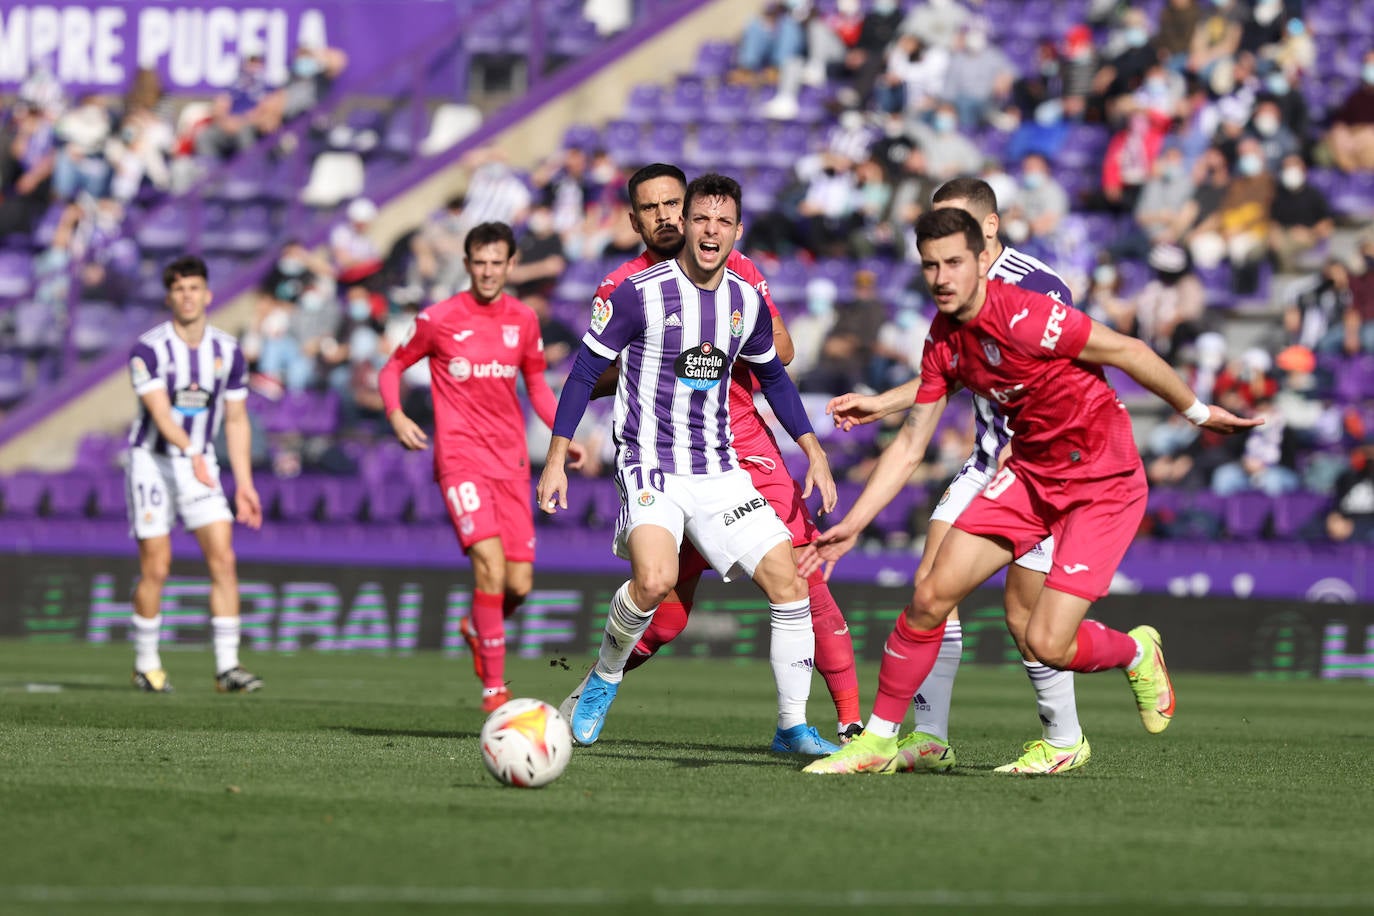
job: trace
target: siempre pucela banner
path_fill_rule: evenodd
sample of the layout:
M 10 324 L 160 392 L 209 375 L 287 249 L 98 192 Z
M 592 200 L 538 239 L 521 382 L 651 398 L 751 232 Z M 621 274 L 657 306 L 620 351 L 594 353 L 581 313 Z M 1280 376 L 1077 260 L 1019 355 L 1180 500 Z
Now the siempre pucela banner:
M 15 3 L 0 1 L 0 92 L 14 91 L 31 72 L 44 67 L 66 87 L 82 90 L 125 89 L 138 68 L 156 68 L 169 91 L 212 91 L 230 86 L 238 76 L 240 58 L 253 50 L 263 55 L 270 81 L 278 85 L 286 80 L 295 50 L 299 45 L 339 47 L 350 60 L 341 81 L 353 84 L 410 49 L 429 40 L 458 21 L 458 4 L 441 0 L 322 0 L 266 4 L 231 0 L 173 3 L 131 0 L 96 3 Z

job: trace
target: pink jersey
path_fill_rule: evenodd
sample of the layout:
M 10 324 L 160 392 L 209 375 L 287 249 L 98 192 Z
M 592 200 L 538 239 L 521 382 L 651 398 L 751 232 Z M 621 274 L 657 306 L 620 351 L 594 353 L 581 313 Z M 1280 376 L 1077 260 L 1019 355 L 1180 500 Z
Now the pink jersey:
M 478 304 L 466 291 L 421 311 L 409 337 L 392 355 L 378 380 L 388 415 L 399 406 L 400 372 L 422 358 L 429 357 L 436 426 L 434 440 L 436 477 L 470 471 L 492 479 L 528 479 L 530 471 L 523 410 L 517 394 L 517 375 L 523 375 L 534 411 L 551 426 L 557 403 L 543 375 L 546 366 L 538 320 L 532 309 L 507 294 L 487 305 Z
M 1130 473 L 1141 466 L 1128 413 L 1098 367 L 1075 360 L 1087 342 L 1093 323 L 1086 315 L 1047 296 L 990 279 L 985 304 L 974 319 L 963 325 L 941 314 L 934 321 L 924 350 L 918 403 L 932 403 L 947 394 L 956 382 L 997 403 L 1012 427 L 1012 461 L 1042 477 L 1092 479 Z
M 733 445 L 739 457 L 766 456 L 781 461 L 777 444 L 756 408 L 753 395 L 755 382 L 745 361 L 737 361 L 734 366 L 728 394 L 728 406 Z M 769 293 L 767 281 L 750 258 L 737 250 L 732 250 L 727 261 L 727 267 L 752 286 L 760 295 L 768 310 L 771 321 L 779 312 Z M 595 298 L 600 301 L 608 300 L 623 281 L 630 276 L 658 263 L 657 259 L 651 259 L 647 251 L 622 265 L 605 278 L 598 287 Z

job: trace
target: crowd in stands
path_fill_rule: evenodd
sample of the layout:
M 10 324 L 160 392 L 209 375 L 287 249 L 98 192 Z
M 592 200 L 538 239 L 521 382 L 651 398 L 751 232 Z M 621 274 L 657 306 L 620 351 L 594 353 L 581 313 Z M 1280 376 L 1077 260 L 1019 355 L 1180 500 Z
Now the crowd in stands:
M 933 311 L 912 260 L 911 225 L 941 181 L 977 173 L 997 190 L 1005 242 L 1046 261 L 1066 276 L 1079 306 L 1101 322 L 1144 339 L 1188 376 L 1202 397 L 1269 420 L 1252 435 L 1222 441 L 1148 409 L 1137 411 L 1142 448 L 1155 486 L 1213 493 L 1334 494 L 1331 515 L 1313 517 L 1307 536 L 1374 539 L 1374 233 L 1358 224 L 1374 207 L 1374 28 L 1331 39 L 1327 0 L 1153 0 L 1137 6 L 1101 0 L 1059 5 L 1002 0 L 797 0 L 766 5 L 713 79 L 720 92 L 753 106 L 734 113 L 772 137 L 805 120 L 808 99 L 826 100 L 796 155 L 739 168 L 740 157 L 710 160 L 702 123 L 688 130 L 686 166 L 737 173 L 746 189 L 745 249 L 769 277 L 797 348 L 790 371 L 812 405 L 846 389 L 883 389 L 912 377 Z M 384 252 L 369 242 L 372 202 L 353 199 L 324 250 L 288 244 L 261 285 L 256 315 L 244 338 L 257 396 L 266 405 L 298 392 L 329 392 L 339 405 L 343 426 L 330 439 L 386 440 L 375 375 L 420 308 L 466 287 L 461 243 L 469 227 L 493 218 L 516 225 L 520 254 L 511 289 L 540 314 L 553 383 L 558 385 L 585 326 L 587 302 L 599 276 L 640 249 L 625 215 L 624 179 L 643 158 L 594 133 L 592 142 L 572 142 L 526 173 L 491 148 L 476 149 L 459 162 L 467 187 Z M 62 237 L 98 245 L 123 196 L 166 187 L 179 153 L 229 154 L 290 116 L 344 61 L 304 51 L 295 91 L 265 87 L 250 65 L 235 90 L 215 103 L 190 146 L 173 130 L 153 85 L 131 95 L 119 116 L 65 108 L 36 82 L 11 113 L 0 157 L 1 214 L 25 212 L 15 199 L 37 192 L 108 199 L 65 221 Z M 312 462 L 347 468 L 333 442 L 313 445 L 288 428 L 272 449 L 277 471 L 287 475 Z M 953 421 L 942 429 L 922 478 L 937 488 L 968 452 L 970 430 Z M 860 482 L 891 429 L 879 429 L 858 448 L 835 447 L 840 473 Z M 428 374 L 423 362 L 407 372 L 407 414 L 424 421 Z M 103 117 L 117 140 L 132 121 L 148 136 L 137 154 L 92 127 Z M 1162 535 L 1188 522 L 1164 515 L 1152 520 Z M 86 161 L 101 148 L 109 166 L 105 179 Z M 593 434 L 606 424 L 593 410 L 584 428 Z M 532 451 L 542 455 L 542 431 L 531 427 Z

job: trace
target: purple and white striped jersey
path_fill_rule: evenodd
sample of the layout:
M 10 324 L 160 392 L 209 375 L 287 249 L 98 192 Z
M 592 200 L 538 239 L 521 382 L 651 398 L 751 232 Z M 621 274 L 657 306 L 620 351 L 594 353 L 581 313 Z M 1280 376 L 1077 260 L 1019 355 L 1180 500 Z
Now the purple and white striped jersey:
M 1005 247 L 989 269 L 988 278 L 997 280 L 1048 296 L 1068 306 L 1073 307 L 1072 295 L 1065 282 L 1054 270 L 1040 260 L 1009 247 Z M 990 472 L 996 469 L 1000 452 L 1010 440 L 1012 433 L 1004 417 L 993 402 L 975 395 L 973 401 L 975 424 L 975 448 L 970 460 L 977 469 Z
M 130 377 L 135 392 L 139 397 L 139 413 L 131 428 L 129 442 L 131 447 L 144 448 L 160 454 L 175 456 L 185 453 L 169 444 L 159 432 L 141 399 L 144 394 L 160 388 L 167 390 L 174 417 L 189 435 L 192 449 L 209 452 L 222 419 L 224 401 L 244 400 L 248 394 L 245 362 L 235 337 L 208 325 L 199 346 L 193 350 L 176 333 L 170 320 L 143 334 L 133 348 L 129 360 Z
M 614 433 L 619 466 L 648 465 L 673 474 L 714 474 L 739 467 L 729 423 L 728 394 L 731 368 L 736 359 L 765 364 L 775 356 L 771 320 L 759 294 L 748 282 L 728 268 L 716 291 L 702 290 L 688 279 L 674 258 L 629 276 L 608 300 L 596 300 L 591 325 L 583 340 L 590 350 L 609 360 L 623 355 L 615 400 Z

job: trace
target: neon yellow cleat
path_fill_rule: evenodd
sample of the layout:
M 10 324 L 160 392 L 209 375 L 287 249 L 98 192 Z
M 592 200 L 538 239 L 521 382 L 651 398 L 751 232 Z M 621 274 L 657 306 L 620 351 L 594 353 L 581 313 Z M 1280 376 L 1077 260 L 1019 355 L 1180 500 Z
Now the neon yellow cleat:
M 131 680 L 134 687 L 144 692 L 165 693 L 169 694 L 173 692 L 173 688 L 164 669 L 159 668 L 144 672 L 134 669 Z
M 1141 626 L 1130 630 L 1128 634 L 1142 646 L 1142 659 L 1136 669 L 1126 671 L 1145 729 L 1152 734 L 1162 733 L 1169 725 L 1175 710 L 1175 697 L 1162 653 L 1162 643 L 1159 633 L 1151 626 Z
M 889 774 L 896 771 L 891 767 L 898 754 L 897 738 L 882 738 L 865 731 L 835 752 L 806 766 L 802 772 L 815 774 L 840 775 L 867 773 Z
M 949 772 L 956 764 L 955 753 L 948 742 L 928 733 L 912 732 L 898 740 L 898 753 L 892 764 L 894 772 L 921 772 L 942 773 Z
M 1024 744 L 1024 754 L 1012 763 L 996 768 L 993 772 L 1026 775 L 1050 775 L 1068 772 L 1084 765 L 1089 761 L 1091 754 L 1090 746 L 1085 737 L 1081 737 L 1077 743 L 1067 748 L 1057 748 L 1041 738 Z

